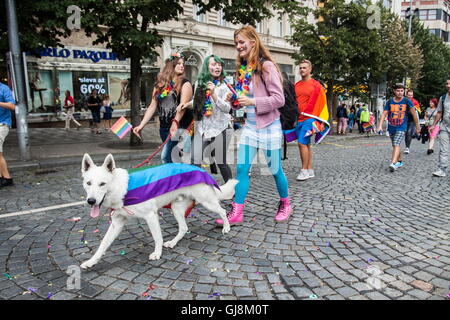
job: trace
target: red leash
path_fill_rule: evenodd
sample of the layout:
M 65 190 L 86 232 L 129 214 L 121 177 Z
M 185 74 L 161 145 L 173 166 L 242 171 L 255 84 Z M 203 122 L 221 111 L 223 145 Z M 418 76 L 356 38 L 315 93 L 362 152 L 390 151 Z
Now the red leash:
M 172 137 L 170 133 L 169 134 L 165 141 L 145 160 L 139 164 L 133 167 L 134 168 L 138 168 L 150 162 L 161 150 L 164 146 L 171 138 Z M 194 121 L 192 121 L 188 128 L 185 130 L 188 132 L 191 130 L 193 125 L 194 125 Z M 179 128 L 179 123 L 177 120 L 173 119 L 172 122 L 176 122 L 176 123 Z

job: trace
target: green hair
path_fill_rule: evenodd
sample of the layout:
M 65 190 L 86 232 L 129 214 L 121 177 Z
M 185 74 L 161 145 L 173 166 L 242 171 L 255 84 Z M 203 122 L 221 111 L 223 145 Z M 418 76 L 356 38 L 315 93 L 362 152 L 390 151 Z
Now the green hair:
M 225 71 L 224 70 L 224 61 L 219 57 L 213 54 L 208 56 L 207 56 L 204 61 L 200 72 L 198 76 L 197 83 L 198 81 L 198 87 L 205 88 L 206 88 L 206 84 L 211 81 L 213 81 L 213 77 L 211 75 L 209 71 L 209 61 L 211 57 L 213 57 L 215 62 L 221 63 L 222 67 L 222 72 L 219 78 L 221 81 L 227 76 Z

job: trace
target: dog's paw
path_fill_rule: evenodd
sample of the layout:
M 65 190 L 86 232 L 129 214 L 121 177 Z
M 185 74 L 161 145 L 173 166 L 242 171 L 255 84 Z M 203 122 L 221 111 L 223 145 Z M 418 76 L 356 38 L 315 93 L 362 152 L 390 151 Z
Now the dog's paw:
M 173 241 L 168 241 L 163 244 L 164 247 L 167 248 L 174 248 L 177 243 L 178 242 L 171 240 Z
M 88 260 L 81 264 L 80 267 L 83 269 L 87 269 L 92 267 L 98 262 L 96 261 L 91 259 L 89 260 Z
M 159 253 L 155 251 L 155 253 L 154 251 L 151 255 L 150 253 L 149 260 L 159 260 L 161 256 L 161 253 Z
M 227 226 L 223 226 L 222 232 L 223 234 L 227 234 L 230 230 L 230 226 L 229 225 Z

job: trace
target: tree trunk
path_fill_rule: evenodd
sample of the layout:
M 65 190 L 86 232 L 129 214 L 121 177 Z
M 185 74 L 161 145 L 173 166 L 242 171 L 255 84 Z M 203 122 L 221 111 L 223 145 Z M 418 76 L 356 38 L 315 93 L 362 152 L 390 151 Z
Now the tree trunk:
M 132 47 L 131 50 L 130 64 L 131 80 L 131 110 L 130 114 L 131 118 L 131 123 L 133 127 L 138 126 L 141 120 L 140 113 L 140 82 L 142 73 L 141 64 L 141 54 L 139 48 L 135 47 Z M 136 146 L 144 144 L 135 134 L 131 133 L 130 136 L 130 146 Z
M 333 105 L 334 100 L 333 97 L 333 91 L 334 81 L 332 80 L 328 80 L 327 83 L 327 90 L 326 95 L 327 99 L 327 103 L 329 114 L 330 133 L 334 132 L 333 131 L 333 123 L 335 112 Z

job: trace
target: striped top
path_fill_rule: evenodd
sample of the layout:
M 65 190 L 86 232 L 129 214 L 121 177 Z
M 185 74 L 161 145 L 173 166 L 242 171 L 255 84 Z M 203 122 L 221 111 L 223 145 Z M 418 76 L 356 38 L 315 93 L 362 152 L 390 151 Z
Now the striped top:
M 124 198 L 124 205 L 126 206 L 141 203 L 166 193 L 185 187 L 200 183 L 204 183 L 215 187 L 219 189 L 219 187 L 214 179 L 204 170 L 196 166 L 180 163 L 169 163 L 156 166 L 138 168 L 128 170 L 129 177 L 127 193 Z

